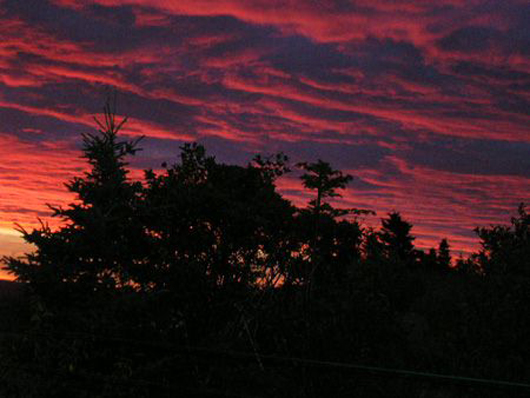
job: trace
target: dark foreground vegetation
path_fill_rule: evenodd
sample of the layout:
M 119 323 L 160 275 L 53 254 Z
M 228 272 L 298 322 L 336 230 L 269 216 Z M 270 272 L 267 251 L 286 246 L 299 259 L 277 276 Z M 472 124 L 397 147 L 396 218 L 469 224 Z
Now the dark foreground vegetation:
M 21 258 L 4 258 L 4 265 L 16 278 L 20 288 L 4 295 L 1 302 L 0 365 L 0 397 L 160 397 L 187 396 L 296 397 L 529 397 L 530 367 L 530 216 L 522 205 L 510 225 L 476 229 L 482 244 L 480 251 L 467 259 L 451 260 L 448 241 L 427 252 L 415 248 L 410 224 L 397 213 L 388 214 L 377 231 L 364 227 L 360 221 L 367 210 L 333 208 L 329 201 L 351 179 L 324 162 L 301 164 L 303 185 L 315 195 L 306 208 L 297 208 L 275 191 L 275 179 L 289 171 L 286 156 L 258 157 L 246 167 L 218 163 L 198 144 L 183 145 L 180 162 L 159 173 L 148 170 L 142 183 L 128 180 L 126 157 L 135 154 L 138 142 L 121 141 L 112 111 L 108 106 L 100 134 L 84 136 L 84 154 L 92 169 L 66 185 L 80 200 L 52 211 L 65 222 L 55 231 L 45 225 L 24 233 L 25 240 L 35 245 L 37 250 Z

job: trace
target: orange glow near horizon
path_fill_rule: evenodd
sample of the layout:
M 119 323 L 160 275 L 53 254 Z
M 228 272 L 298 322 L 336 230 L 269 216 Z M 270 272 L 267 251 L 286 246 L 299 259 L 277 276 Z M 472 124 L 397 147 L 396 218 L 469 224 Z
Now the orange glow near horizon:
M 201 0 L 164 1 L 158 0 L 5 0 L 0 4 L 0 255 L 17 255 L 27 250 L 14 228 L 15 222 L 28 229 L 38 225 L 37 217 L 49 219 L 47 204 L 66 204 L 74 199 L 62 184 L 87 168 L 79 153 L 81 132 L 95 132 L 92 116 L 99 113 L 108 89 L 118 91 L 118 112 L 131 118 L 123 131 L 128 137 L 145 135 L 142 152 L 130 163 L 134 175 L 139 177 L 141 170 L 176 161 L 182 142 L 199 141 L 222 162 L 245 164 L 257 153 L 285 152 L 295 162 L 322 159 L 355 177 L 338 204 L 377 211 L 377 216 L 365 219 L 366 225 L 377 226 L 387 212 L 397 210 L 412 224 L 419 248 L 435 247 L 442 238 L 448 238 L 454 254 L 471 252 L 479 248 L 473 227 L 508 223 L 520 202 L 530 202 L 530 60 L 528 27 L 530 20 L 527 4 L 521 0 L 507 0 L 502 2 L 445 0 L 440 3 L 411 0 L 396 3 L 392 0 L 355 1 Z M 277 182 L 279 191 L 299 206 L 306 203 L 309 197 L 293 174 Z

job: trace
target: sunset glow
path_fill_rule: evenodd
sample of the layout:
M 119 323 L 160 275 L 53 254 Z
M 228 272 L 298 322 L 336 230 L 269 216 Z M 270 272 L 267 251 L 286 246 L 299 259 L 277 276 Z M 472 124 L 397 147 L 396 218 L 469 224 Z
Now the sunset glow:
M 245 164 L 257 153 L 285 152 L 294 162 L 322 159 L 355 177 L 340 201 L 343 206 L 375 210 L 378 216 L 364 220 L 369 226 L 394 209 L 413 224 L 418 247 L 436 246 L 441 238 L 447 238 L 456 254 L 477 249 L 473 227 L 508 222 L 520 202 L 530 202 L 530 8 L 527 1 L 445 0 L 439 2 L 420 0 L 321 1 L 235 0 L 0 0 L 0 255 L 19 254 L 28 249 L 14 229 L 16 222 L 26 229 L 39 225 L 38 217 L 53 224 L 47 204 L 66 204 L 73 199 L 63 184 L 86 169 L 80 152 L 81 132 L 94 132 L 93 115 L 99 114 L 110 87 L 118 92 L 118 114 L 130 117 L 123 134 L 145 137 L 140 154 L 130 162 L 134 173 L 176 161 L 182 143 L 197 140 L 222 162 Z M 278 182 L 278 189 L 300 206 L 309 199 L 294 172 Z

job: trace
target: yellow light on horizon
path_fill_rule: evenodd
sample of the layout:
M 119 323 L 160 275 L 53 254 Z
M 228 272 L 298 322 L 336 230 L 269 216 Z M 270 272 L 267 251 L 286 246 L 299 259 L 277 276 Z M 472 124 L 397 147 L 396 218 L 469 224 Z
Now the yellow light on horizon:
M 16 229 L 10 228 L 0 227 L 0 235 L 14 236 L 22 238 L 22 234 L 18 231 Z

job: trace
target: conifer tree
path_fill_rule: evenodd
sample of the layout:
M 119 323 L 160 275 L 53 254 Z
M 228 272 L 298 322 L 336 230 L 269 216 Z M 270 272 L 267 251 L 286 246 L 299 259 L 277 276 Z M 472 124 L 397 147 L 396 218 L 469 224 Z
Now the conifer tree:
M 401 215 L 397 212 L 392 212 L 388 214 L 388 218 L 382 220 L 382 228 L 380 232 L 380 238 L 385 246 L 386 255 L 390 258 L 395 258 L 404 262 L 410 262 L 414 260 L 414 247 L 413 242 L 416 238 L 411 235 L 412 224 L 402 219 Z
M 98 134 L 83 134 L 83 157 L 88 161 L 90 168 L 82 177 L 76 177 L 66 184 L 67 189 L 77 195 L 77 200 L 66 207 L 50 206 L 53 211 L 53 216 L 62 219 L 62 225 L 55 231 L 43 222 L 40 228 L 29 232 L 22 229 L 24 239 L 29 243 L 35 245 L 36 250 L 22 259 L 10 258 L 7 262 L 7 268 L 20 281 L 29 282 L 38 290 L 44 293 L 50 293 L 54 290 L 49 286 L 64 283 L 75 283 L 89 291 L 105 288 L 125 287 L 135 282 L 134 271 L 143 246 L 143 232 L 135 217 L 136 207 L 142 188 L 140 183 L 132 182 L 128 179 L 126 158 L 138 151 L 138 139 L 130 141 L 119 141 L 117 136 L 127 119 L 117 123 L 115 109 L 109 101 L 104 108 L 104 121 L 96 120 L 100 128 Z
M 441 270 L 447 270 L 450 268 L 451 264 L 451 260 L 450 247 L 448 242 L 445 238 L 440 241 L 440 242 L 437 253 L 437 262 Z
M 333 279 L 337 280 L 342 279 L 346 275 L 348 266 L 360 258 L 360 247 L 362 236 L 362 229 L 356 220 L 350 221 L 346 220 L 338 221 L 337 218 L 351 214 L 357 215 L 374 214 L 371 210 L 345 209 L 336 208 L 329 203 L 330 198 L 342 197 L 336 190 L 345 189 L 353 177 L 338 170 L 333 169 L 329 163 L 319 160 L 314 163 L 299 163 L 298 167 L 302 168 L 305 172 L 301 177 L 304 187 L 316 191 L 316 197 L 309 202 L 308 208 L 299 212 L 300 235 L 307 243 L 312 253 L 312 265 L 308 275 L 309 281 L 315 273 L 320 285 L 326 284 Z
M 311 163 L 303 162 L 298 164 L 299 167 L 306 171 L 301 177 L 304 187 L 316 191 L 316 198 L 309 202 L 309 209 L 316 217 L 317 223 L 320 214 L 325 214 L 334 217 L 341 215 L 347 214 L 348 210 L 334 209 L 326 200 L 326 198 L 332 198 L 341 196 L 336 189 L 345 189 L 347 184 L 354 178 L 350 175 L 344 175 L 341 171 L 333 169 L 330 164 L 319 159 L 316 163 Z

